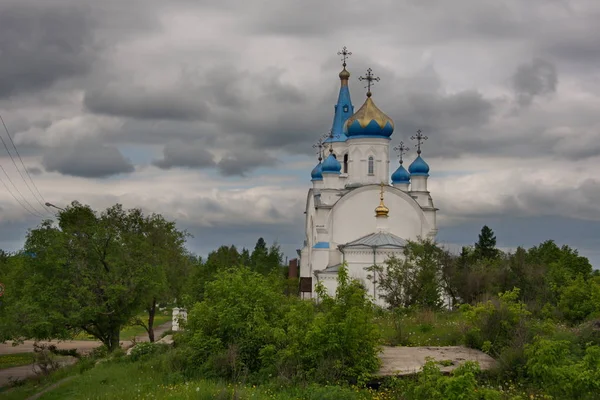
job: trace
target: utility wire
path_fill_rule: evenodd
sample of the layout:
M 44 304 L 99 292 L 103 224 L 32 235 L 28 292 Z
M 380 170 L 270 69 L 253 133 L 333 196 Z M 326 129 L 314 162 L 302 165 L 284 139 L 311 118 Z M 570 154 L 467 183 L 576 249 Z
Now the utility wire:
M 8 179 L 15 189 L 27 204 L 31 207 L 31 209 L 27 208 L 14 194 L 6 184 L 0 177 L 0 179 L 2 182 L 4 186 L 11 195 L 23 208 L 31 214 L 37 217 L 43 217 L 29 202 L 22 194 L 19 190 L 14 184 L 10 177 L 6 172 L 2 165 L 0 163 L 0 168 L 4 173 Z
M 38 198 L 23 175 L 21 171 L 17 165 L 4 139 L 0 135 L 0 141 L 1 141 L 10 157 L 10 158 L 18 172 L 21 177 L 29 190 L 45 212 L 49 212 L 48 208 L 45 205 L 45 200 L 39 191 L 23 162 L 23 161 L 16 147 L 4 120 L 0 113 L 0 120 L 5 130 L 20 161 L 22 166 L 25 171 L 31 182 L 35 188 L 40 198 Z M 42 201 L 39 201 L 41 197 Z

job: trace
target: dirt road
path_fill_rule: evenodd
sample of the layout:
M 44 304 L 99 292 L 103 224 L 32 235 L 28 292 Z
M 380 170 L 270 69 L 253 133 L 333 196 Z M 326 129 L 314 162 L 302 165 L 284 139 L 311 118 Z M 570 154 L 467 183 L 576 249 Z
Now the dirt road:
M 83 354 L 88 353 L 93 349 L 101 345 L 101 343 L 97 341 L 87 340 L 75 340 L 73 341 L 40 341 L 39 344 L 54 344 L 59 349 L 76 349 Z M 0 343 L 0 354 L 9 354 L 33 352 L 33 345 L 35 341 L 28 340 L 21 344 L 16 346 L 12 346 L 12 342 Z M 158 340 L 163 332 L 171 329 L 171 322 L 168 322 L 155 328 L 155 336 Z M 147 335 L 135 337 L 137 342 L 149 341 Z M 121 341 L 120 343 L 122 348 L 127 348 L 131 346 L 132 342 L 130 341 Z
M 23 379 L 35 375 L 32 365 L 27 365 L 12 368 L 0 369 L 0 387 L 10 383 L 10 379 Z M 93 349 L 101 345 L 101 343 L 96 341 L 80 341 L 64 341 L 60 342 L 56 341 L 40 342 L 38 343 L 53 344 L 60 349 L 77 349 L 78 352 L 84 354 L 88 353 Z M 0 354 L 8 354 L 33 352 L 33 347 L 34 341 L 25 341 L 23 344 L 14 346 L 9 342 L 0 345 Z M 155 337 L 158 339 L 166 331 L 171 329 L 171 322 L 158 326 L 155 330 Z M 127 348 L 132 345 L 132 341 L 121 341 L 121 348 Z M 137 342 L 149 341 L 147 335 L 136 337 Z

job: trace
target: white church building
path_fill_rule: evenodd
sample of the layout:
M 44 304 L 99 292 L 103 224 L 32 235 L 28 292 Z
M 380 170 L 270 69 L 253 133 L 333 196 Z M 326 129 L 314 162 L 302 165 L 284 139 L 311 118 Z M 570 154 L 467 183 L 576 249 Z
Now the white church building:
M 367 75 L 358 79 L 367 81 L 368 91 L 363 105 L 355 112 L 350 98 L 349 83 L 350 74 L 346 69 L 346 57 L 349 53 L 345 49 L 340 53 L 343 57 L 343 70 L 339 73 L 340 89 L 333 119 L 331 133 L 325 141 L 319 140 L 319 162 L 311 173 L 312 186 L 307 193 L 304 247 L 300 251 L 300 290 L 303 298 L 315 297 L 315 285 L 320 281 L 331 295 L 336 291 L 338 269 L 342 263 L 347 263 L 349 275 L 362 281 L 377 303 L 383 305 L 379 299 L 376 279 L 367 269 L 375 264 L 382 265 L 392 254 L 400 258 L 406 241 L 421 238 L 434 239 L 437 233 L 435 208 L 427 186 L 430 168 L 421 156 L 421 143 L 426 137 L 419 131 L 411 138 L 417 141 L 417 156 L 406 171 L 402 164 L 402 156 L 406 148 L 399 140 L 400 166 L 390 173 L 390 154 L 395 122 L 376 106 L 370 89 L 373 82 L 379 80 L 368 70 Z

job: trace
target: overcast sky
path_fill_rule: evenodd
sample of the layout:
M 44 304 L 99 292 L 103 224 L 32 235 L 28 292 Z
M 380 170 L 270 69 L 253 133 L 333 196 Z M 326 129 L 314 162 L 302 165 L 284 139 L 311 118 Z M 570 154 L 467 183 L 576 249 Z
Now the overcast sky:
M 346 45 L 353 54 L 348 62 L 352 100 L 357 109 L 365 99 L 365 89 L 357 79 L 369 66 L 381 80 L 373 89 L 375 103 L 395 121 L 394 146 L 420 128 L 430 139 L 423 145 L 423 156 L 431 166 L 430 189 L 439 213 L 439 241 L 452 246 L 473 243 L 482 225 L 492 226 L 502 248 L 535 245 L 549 238 L 575 247 L 600 267 L 600 23 L 599 0 L 510 0 L 498 1 L 464 0 L 375 1 L 201 0 L 0 0 L 0 110 L 28 170 L 44 199 L 62 207 L 75 199 L 99 209 L 118 203 L 171 217 L 194 235 L 188 248 L 202 255 L 222 244 L 252 247 L 259 236 L 278 242 L 291 258 L 302 245 L 304 208 L 311 170 L 316 161 L 311 145 L 330 128 L 339 84 L 340 61 L 337 52 Z M 31 215 L 0 185 L 0 248 L 11 250 L 21 248 L 27 229 L 38 225 L 40 218 Z M 42 208 L 0 145 L 0 163 L 10 178 L 0 171 L 0 178 L 25 207 Z M 1 133 L 10 150 L 12 146 L 5 133 Z

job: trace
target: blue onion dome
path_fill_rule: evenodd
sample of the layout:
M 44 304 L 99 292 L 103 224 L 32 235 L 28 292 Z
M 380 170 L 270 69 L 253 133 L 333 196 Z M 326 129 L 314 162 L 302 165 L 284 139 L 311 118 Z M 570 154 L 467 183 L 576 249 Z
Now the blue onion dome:
M 318 181 L 323 180 L 322 171 L 322 165 L 320 161 L 319 162 L 314 168 L 311 173 L 311 180 L 314 181 Z
M 340 174 L 341 169 L 341 165 L 339 162 L 331 152 L 330 154 L 325 160 L 322 165 L 322 174 Z
M 405 169 L 403 165 L 400 165 L 397 170 L 393 173 L 391 177 L 393 185 L 394 184 L 406 184 L 410 183 L 410 176 L 409 172 Z
M 411 164 L 409 167 L 409 171 L 411 175 L 418 176 L 429 176 L 429 168 L 428 164 L 424 161 L 422 157 L 419 155 Z
M 366 137 L 383 138 L 388 138 L 392 135 L 394 128 L 394 122 L 374 104 L 369 92 L 366 101 L 356 113 L 347 119 L 344 130 L 348 138 L 362 138 Z

